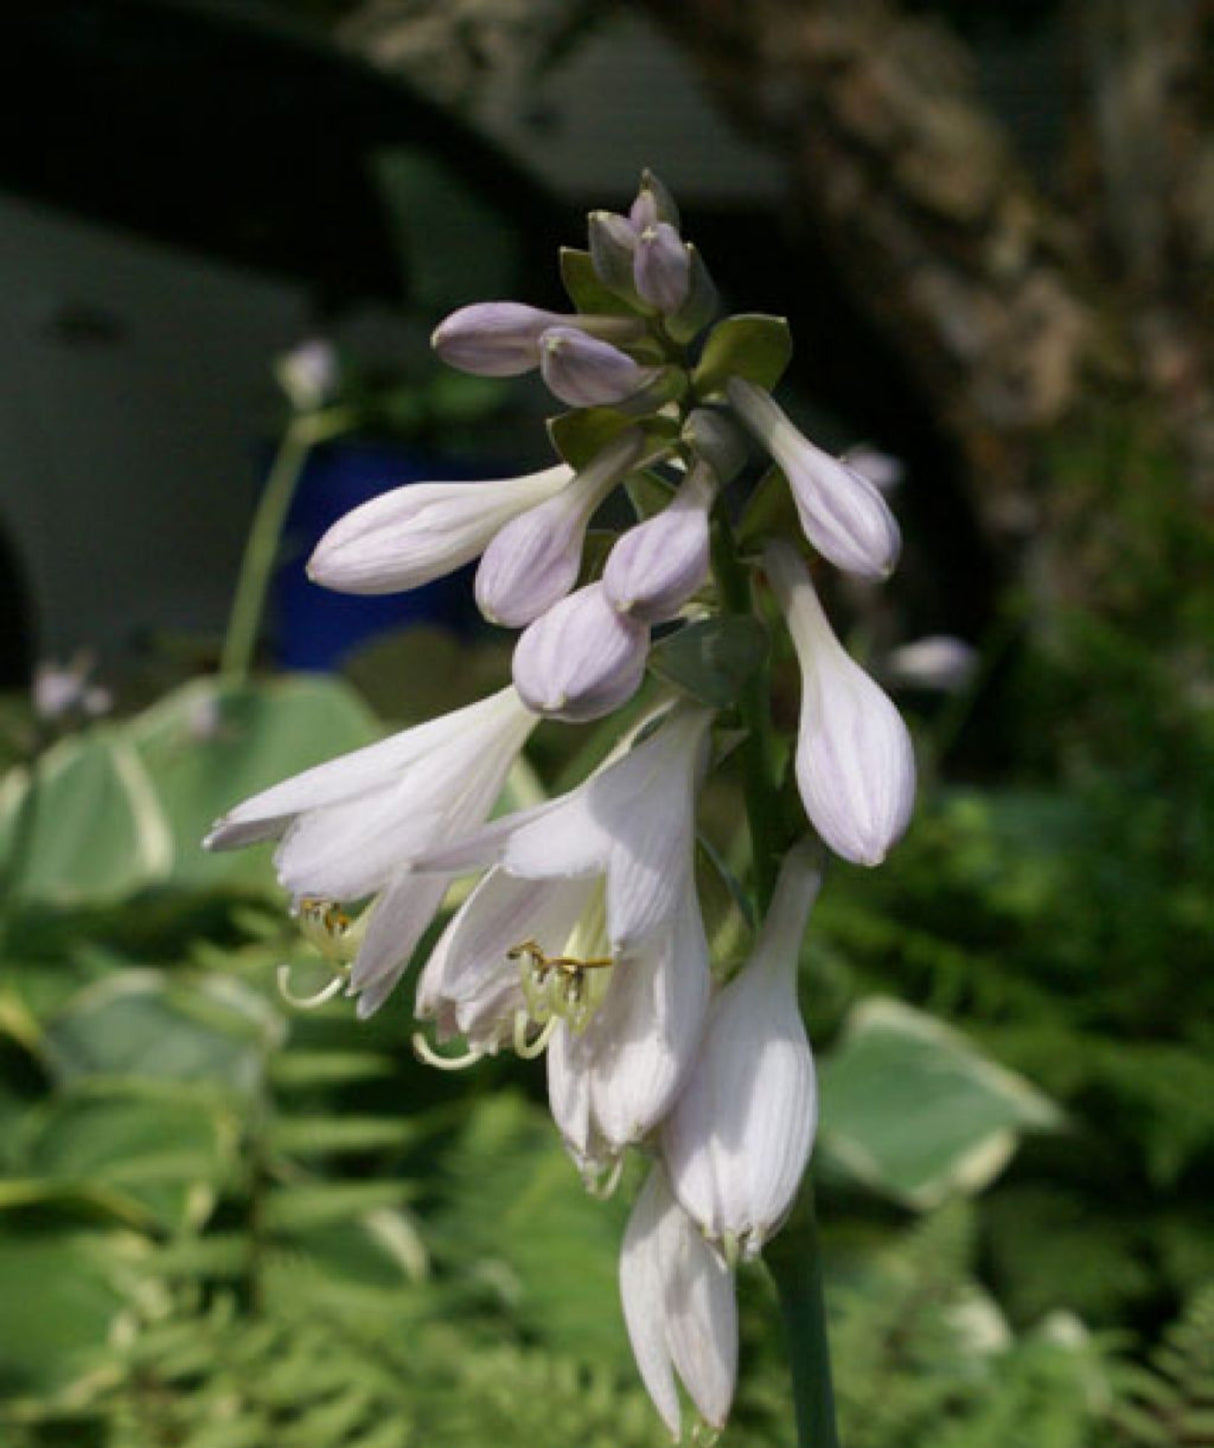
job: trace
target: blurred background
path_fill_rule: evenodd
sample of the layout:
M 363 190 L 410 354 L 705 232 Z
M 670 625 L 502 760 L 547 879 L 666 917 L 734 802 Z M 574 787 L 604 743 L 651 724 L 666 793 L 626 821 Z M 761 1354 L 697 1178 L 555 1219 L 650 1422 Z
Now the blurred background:
M 855 1448 L 1214 1443 L 1214 984 L 1214 9 L 1200 0 L 413 0 L 57 0 L 9 6 L 0 33 L 0 1132 L 0 1443 L 381 1448 L 417 1443 L 656 1444 L 665 1438 L 633 1377 L 614 1288 L 626 1201 L 588 1202 L 546 1122 L 538 1074 L 499 1061 L 452 1080 L 412 1062 L 407 990 L 365 1026 L 340 1001 L 300 1016 L 275 991 L 275 966 L 291 960 L 305 989 L 326 977 L 286 920 L 267 858 L 202 856 L 196 841 L 226 806 L 283 775 L 472 698 L 509 675 L 509 639 L 476 623 L 462 577 L 400 599 L 344 600 L 308 585 L 301 564 L 324 527 L 356 503 L 409 479 L 506 475 L 548 465 L 548 398 L 535 380 L 484 381 L 439 368 L 427 339 L 444 314 L 470 301 L 507 297 L 561 310 L 556 247 L 584 245 L 587 209 L 626 209 L 645 165 L 670 185 L 730 309 L 787 314 L 797 348 L 781 397 L 824 447 L 868 451 L 908 540 L 901 571 L 882 591 L 836 587 L 831 612 L 913 721 L 925 784 L 913 832 L 880 874 L 835 870 L 805 951 L 802 996 L 823 1067 L 823 1128 L 816 1181 L 827 1241 L 844 1441 Z M 743 1390 L 725 1445 L 793 1442 L 767 1278 L 744 1272 Z M 247 541 L 288 470 L 299 472 L 256 636 L 232 649 L 233 601 Z M 554 727 L 510 789 L 517 803 L 575 780 L 602 741 Z M 729 770 L 706 802 L 705 827 L 722 859 L 744 861 Z M 748 928 L 725 890 L 701 882 L 721 956 L 744 951 Z M 778 707 L 795 718 L 796 676 L 784 667 Z

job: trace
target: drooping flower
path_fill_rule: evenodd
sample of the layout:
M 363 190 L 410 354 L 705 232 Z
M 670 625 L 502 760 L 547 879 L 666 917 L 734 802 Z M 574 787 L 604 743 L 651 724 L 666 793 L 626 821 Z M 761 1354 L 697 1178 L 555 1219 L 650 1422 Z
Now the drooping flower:
M 902 544 L 898 524 L 877 487 L 861 472 L 836 459 L 805 438 L 767 391 L 736 376 L 726 383 L 727 397 L 742 421 L 773 458 L 788 479 L 804 533 L 814 548 L 839 568 L 865 578 L 884 579 L 894 570 Z
M 662 1418 L 676 1440 L 681 1436 L 681 1414 L 675 1374 L 680 1378 L 700 1414 L 714 1429 L 723 1427 L 731 1405 L 736 1378 L 738 1329 L 733 1275 L 674 1198 L 660 1162 L 654 1166 L 635 1203 L 623 1240 L 620 1262 L 621 1302 L 639 1372 Z
M 603 880 L 591 878 L 520 880 L 498 866 L 489 871 L 453 918 L 422 973 L 417 997 L 417 1017 L 433 1021 L 440 1045 L 459 1034 L 467 1041 L 468 1055 L 447 1060 L 419 1042 L 424 1058 L 440 1065 L 461 1065 L 508 1046 L 529 1057 L 547 1050 L 550 1103 L 567 1148 L 589 1183 L 610 1175 L 625 1149 L 648 1135 L 667 1112 L 691 1065 L 703 1025 L 709 985 L 707 946 L 691 881 L 670 920 L 630 949 L 612 951 Z
M 227 849 L 272 839 L 279 841 L 274 858 L 279 879 L 295 900 L 356 901 L 376 897 L 350 976 L 350 991 L 360 994 L 359 1014 L 368 1015 L 386 998 L 439 905 L 451 875 L 412 873 L 411 862 L 441 841 L 472 831 L 484 821 L 502 790 L 509 769 L 538 720 L 510 687 L 481 701 L 310 769 L 243 802 L 218 821 L 204 843 L 208 849 Z
M 392 490 L 352 510 L 331 527 L 320 540 L 307 566 L 311 580 L 338 591 L 359 594 L 382 594 L 412 589 L 445 575 L 480 555 L 504 526 L 553 499 L 570 485 L 575 473 L 564 463 L 538 472 L 499 480 L 414 483 Z
M 809 818 L 830 848 L 855 864 L 879 865 L 907 828 L 915 799 L 915 764 L 908 728 L 887 695 L 843 649 L 827 620 L 803 560 L 789 543 L 772 541 L 763 554 L 764 570 L 779 600 L 793 640 L 802 672 L 802 694 L 796 756 L 797 783 Z
M 789 1211 L 809 1157 L 817 1122 L 817 1097 L 812 1055 L 797 1003 L 797 968 L 802 937 L 820 882 L 815 847 L 803 842 L 786 856 L 766 920 L 748 963 L 715 999 L 692 1073 L 662 1131 L 662 1149 L 672 1189 L 680 1204 L 710 1240 L 720 1243 L 728 1258 L 755 1256 Z
M 649 643 L 649 628 L 645 623 L 617 611 L 608 600 L 603 581 L 588 585 L 560 601 L 529 626 L 518 640 L 513 657 L 513 681 L 523 700 L 538 714 L 571 722 L 584 722 L 604 716 L 630 699 L 643 679 Z
M 693 861 L 695 797 L 705 764 L 711 710 L 688 702 L 672 707 L 652 733 L 566 795 L 494 821 L 451 845 L 437 844 L 417 859 L 415 869 L 453 875 L 499 863 L 513 877 L 533 880 L 605 877 L 607 929 L 612 954 L 632 949 L 670 919 L 686 891 Z
M 476 577 L 476 598 L 482 614 L 490 621 L 512 627 L 526 626 L 565 596 L 576 583 L 587 525 L 604 498 L 639 463 L 646 446 L 643 430 L 630 427 L 605 446 L 569 483 L 531 509 L 519 512 L 488 540 Z

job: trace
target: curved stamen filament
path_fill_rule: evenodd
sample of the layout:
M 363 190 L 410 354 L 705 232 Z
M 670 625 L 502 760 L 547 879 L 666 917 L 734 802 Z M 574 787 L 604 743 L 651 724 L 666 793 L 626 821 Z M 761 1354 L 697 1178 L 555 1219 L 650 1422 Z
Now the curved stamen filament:
M 486 1052 L 476 1047 L 469 1047 L 467 1051 L 459 1055 L 445 1056 L 435 1050 L 421 1031 L 413 1033 L 412 1042 L 413 1050 L 419 1060 L 438 1069 L 448 1071 L 458 1071 L 474 1065 L 482 1059 Z
M 326 985 L 313 994 L 302 996 L 295 993 L 290 984 L 292 965 L 285 963 L 279 965 L 276 974 L 277 988 L 281 997 L 291 1006 L 303 1010 L 311 1010 L 319 1008 L 335 997 L 347 983 L 347 973 L 338 971 Z

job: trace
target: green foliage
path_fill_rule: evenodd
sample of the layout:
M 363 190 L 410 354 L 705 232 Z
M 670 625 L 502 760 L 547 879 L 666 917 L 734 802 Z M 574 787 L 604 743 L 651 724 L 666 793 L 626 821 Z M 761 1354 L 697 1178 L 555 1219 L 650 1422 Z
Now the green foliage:
M 1214 1443 L 1214 1279 L 1197 1291 L 1180 1319 L 1169 1328 L 1162 1343 L 1152 1352 L 1150 1366 L 1127 1371 L 1124 1398 L 1111 1415 L 1116 1441 L 1137 1448 L 1170 1448 L 1174 1445 L 1208 1445 Z

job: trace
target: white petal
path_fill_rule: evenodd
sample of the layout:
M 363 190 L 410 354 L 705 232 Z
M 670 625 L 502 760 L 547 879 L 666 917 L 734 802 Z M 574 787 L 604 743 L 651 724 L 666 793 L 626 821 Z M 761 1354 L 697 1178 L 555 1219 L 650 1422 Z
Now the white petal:
M 642 1380 L 671 1434 L 677 1439 L 681 1436 L 681 1415 L 666 1327 L 666 1291 L 660 1255 L 660 1229 L 663 1216 L 671 1209 L 672 1203 L 660 1166 L 653 1169 L 636 1200 L 622 1242 L 619 1271 L 622 1306 L 633 1351 Z
M 706 1018 L 710 980 L 707 941 L 692 885 L 669 928 L 655 932 L 643 946 L 617 959 L 607 995 L 582 1039 L 589 1072 L 594 1121 L 599 1135 L 616 1152 L 643 1139 L 666 1114 L 690 1071 Z
M 247 799 L 218 821 L 204 843 L 207 849 L 226 849 L 281 835 L 292 816 L 363 797 L 399 777 L 421 760 L 432 761 L 432 768 L 442 772 L 444 757 L 461 754 L 471 736 L 474 750 L 481 747 L 479 740 L 500 733 L 515 753 L 537 721 L 523 707 L 515 691 L 510 687 L 462 709 L 427 722 L 307 770 Z
M 364 1019 L 377 1010 L 390 993 L 407 967 L 417 945 L 441 903 L 448 881 L 442 876 L 416 876 L 406 873 L 393 882 L 376 901 L 364 939 L 352 968 L 349 993 L 359 995 L 358 1015 Z
M 717 997 L 693 1071 L 663 1130 L 663 1151 L 673 1190 L 684 1209 L 715 1239 L 734 1237 L 752 1254 L 776 1229 L 791 1206 L 809 1156 L 817 1121 L 817 1099 L 812 1057 L 797 1003 L 796 974 L 801 938 L 820 880 L 812 848 L 804 845 L 789 853 L 782 868 L 772 905 L 749 963 Z
M 477 557 L 501 529 L 518 516 L 541 505 L 568 484 L 574 473 L 564 464 L 525 476 L 491 481 L 463 481 L 408 484 L 365 503 L 344 516 L 323 535 L 307 566 L 312 581 L 336 590 L 358 594 L 383 594 L 411 589 L 441 577 Z
M 793 548 L 782 542 L 772 542 L 764 552 L 764 569 L 780 600 L 801 665 L 803 684 L 796 762 L 798 783 L 808 816 L 825 841 L 838 854 L 856 864 L 878 865 L 905 831 L 914 806 L 915 764 L 911 738 L 895 706 L 877 684 L 846 654 L 829 625 L 805 567 Z
M 596 1155 L 592 1135 L 590 1078 L 586 1066 L 583 1040 L 562 1023 L 555 1031 L 547 1049 L 547 1078 L 550 1109 L 565 1144 L 581 1168 L 592 1166 Z

